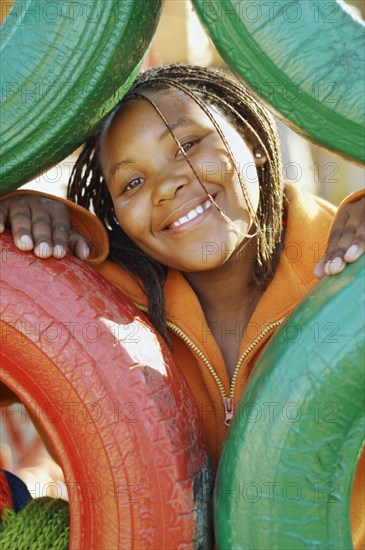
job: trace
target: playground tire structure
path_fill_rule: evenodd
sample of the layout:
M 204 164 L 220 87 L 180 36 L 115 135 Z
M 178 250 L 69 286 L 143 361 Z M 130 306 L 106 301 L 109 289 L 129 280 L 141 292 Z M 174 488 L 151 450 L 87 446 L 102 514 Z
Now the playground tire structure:
M 0 190 L 1 194 L 15 189 L 63 159 L 81 145 L 129 88 L 139 71 L 141 62 L 153 36 L 159 19 L 162 0 L 148 0 L 148 10 L 142 0 L 90 0 L 83 2 L 72 0 L 57 3 L 44 0 L 16 0 L 0 30 L 1 131 L 0 135 L 1 179 Z
M 363 69 L 365 61 L 365 42 L 364 23 L 352 17 L 342 3 L 311 0 L 269 2 L 265 0 L 248 1 L 244 0 L 192 0 L 201 22 L 223 59 L 235 74 L 244 80 L 266 102 L 267 106 L 298 132 L 320 145 L 356 162 L 365 164 L 365 88 L 363 82 Z
M 322 548 L 327 550 L 352 549 L 349 515 L 351 493 L 356 467 L 365 440 L 364 301 L 365 271 L 362 259 L 346 268 L 342 274 L 323 280 L 299 306 L 277 333 L 255 368 L 237 410 L 222 453 L 215 491 L 215 526 L 218 550 L 225 548 L 265 550 L 269 548 L 290 549 Z
M 2 380 L 28 408 L 55 449 L 63 469 L 70 496 L 71 526 L 70 549 L 92 548 L 210 548 L 209 507 L 211 472 L 192 399 L 170 356 L 141 313 L 104 280 L 74 258 L 42 261 L 16 250 L 9 236 L 1 237 L 1 372 Z M 323 281 L 280 330 L 255 369 L 234 420 L 221 459 L 215 497 L 216 547 L 249 549 L 322 547 L 327 549 L 350 548 L 349 504 L 355 468 L 364 440 L 363 320 L 359 300 L 363 298 L 363 263 L 359 261 L 335 279 Z M 2 129 L 0 137 L 1 193 L 11 191 L 64 158 L 86 139 L 134 81 L 158 22 L 162 0 L 133 0 L 88 1 L 86 11 L 77 0 L 57 4 L 46 0 L 17 0 L 1 30 Z M 364 92 L 362 73 L 365 52 L 363 26 L 349 15 L 339 2 L 293 1 L 192 0 L 197 13 L 226 64 L 296 130 L 321 145 L 359 163 L 364 163 Z M 276 403 L 275 410 L 301 412 L 298 423 L 281 417 L 276 422 L 247 421 L 247 412 L 254 403 L 264 409 L 264 403 Z M 288 486 L 302 491 L 295 506 L 292 493 L 281 493 Z M 340 314 L 339 332 L 332 339 L 330 329 Z M 313 327 L 327 331 L 320 342 L 316 341 Z M 226 496 L 239 486 L 238 500 Z M 332 402 L 339 408 L 317 409 Z M 335 412 L 338 422 L 324 421 Z M 313 514 L 314 494 L 319 498 Z M 271 492 L 279 486 L 279 498 Z
M 22 253 L 16 249 L 9 234 L 1 236 L 1 381 L 18 396 L 49 441 L 62 466 L 69 495 L 71 524 L 70 550 L 93 548 L 167 549 L 176 548 L 211 549 L 210 509 L 212 474 L 194 401 L 182 376 L 174 365 L 166 346 L 156 334 L 142 313 L 108 282 L 89 267 L 73 257 L 62 260 L 38 260 L 30 253 Z

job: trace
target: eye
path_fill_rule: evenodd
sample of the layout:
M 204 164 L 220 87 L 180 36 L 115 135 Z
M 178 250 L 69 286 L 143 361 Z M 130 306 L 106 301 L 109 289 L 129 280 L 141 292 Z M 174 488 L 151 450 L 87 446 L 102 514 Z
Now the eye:
M 124 192 L 132 191 L 133 190 L 139 186 L 143 181 L 143 179 L 139 177 L 138 178 L 134 178 L 134 179 L 128 182 L 123 191 Z
M 189 150 L 193 147 L 196 142 L 197 141 L 192 141 L 188 142 L 182 145 L 182 147 L 184 150 L 185 151 Z
M 185 153 L 189 152 L 198 142 L 199 144 L 200 139 L 194 139 L 196 140 L 191 140 L 181 144 L 181 146 Z M 183 156 L 183 155 L 180 149 L 179 150 L 176 156 L 176 157 Z

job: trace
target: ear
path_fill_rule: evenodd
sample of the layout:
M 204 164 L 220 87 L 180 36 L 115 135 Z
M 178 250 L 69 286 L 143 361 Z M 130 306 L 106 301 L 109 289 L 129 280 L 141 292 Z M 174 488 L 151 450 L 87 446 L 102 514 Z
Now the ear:
M 259 148 L 254 148 L 253 153 L 254 158 L 256 167 L 258 168 L 261 167 L 266 163 L 267 159 L 267 158 L 264 152 Z
M 260 168 L 267 162 L 267 157 L 257 136 L 253 132 L 246 128 L 244 138 L 247 145 L 251 151 L 254 158 L 256 168 Z

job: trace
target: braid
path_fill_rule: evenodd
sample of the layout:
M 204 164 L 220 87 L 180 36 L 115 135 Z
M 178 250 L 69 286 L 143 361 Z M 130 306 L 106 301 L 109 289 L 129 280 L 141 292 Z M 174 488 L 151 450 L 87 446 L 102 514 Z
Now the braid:
M 169 345 L 169 340 L 166 327 L 165 301 L 163 287 L 167 271 L 166 267 L 160 264 L 142 252 L 121 228 L 115 215 L 114 206 L 105 181 L 102 175 L 99 160 L 99 146 L 100 132 L 86 140 L 83 150 L 75 164 L 68 185 L 67 198 L 86 208 L 95 212 L 106 228 L 108 234 L 110 249 L 109 258 L 123 267 L 136 281 L 144 290 L 148 298 L 148 307 L 150 320 Z M 136 274 L 140 281 L 136 279 Z
M 240 134 L 244 136 L 246 128 L 256 137 L 267 158 L 267 162 L 258 172 L 260 188 L 260 197 L 258 210 L 256 216 L 251 210 L 249 197 L 243 184 L 242 189 L 247 205 L 254 220 L 258 234 L 257 241 L 257 261 L 254 271 L 254 278 L 257 286 L 265 288 L 273 277 L 282 247 L 282 228 L 283 188 L 281 162 L 279 152 L 279 140 L 273 118 L 251 91 L 239 83 L 226 77 L 223 72 L 202 67 L 193 67 L 181 65 L 153 69 L 139 76 L 129 94 L 125 97 L 124 102 L 138 88 L 161 88 L 164 81 L 170 85 L 177 87 L 182 84 L 190 90 L 198 93 L 201 98 L 219 108 L 233 122 Z M 198 103 L 208 115 L 207 109 Z M 221 136 L 227 148 L 225 137 Z
M 164 290 L 167 268 L 149 257 L 126 235 L 119 225 L 105 179 L 103 178 L 99 160 L 99 149 L 100 137 L 106 125 L 114 116 L 122 105 L 131 99 L 139 96 L 142 89 L 167 89 L 171 87 L 179 88 L 197 102 L 211 120 L 229 151 L 229 146 L 214 118 L 206 107 L 205 103 L 216 106 L 233 123 L 240 134 L 245 138 L 245 132 L 255 137 L 266 156 L 267 160 L 262 168 L 258 170 L 260 193 L 258 211 L 254 212 L 245 186 L 241 179 L 242 190 L 257 232 L 257 259 L 254 271 L 254 281 L 257 286 L 265 288 L 273 277 L 282 247 L 282 229 L 283 187 L 278 140 L 275 124 L 272 117 L 251 92 L 242 85 L 227 77 L 223 72 L 201 67 L 193 67 L 182 65 L 173 65 L 149 70 L 139 75 L 128 93 L 115 108 L 96 134 L 88 138 L 72 172 L 68 188 L 68 198 L 88 209 L 93 210 L 107 228 L 110 246 L 110 259 L 118 263 L 137 280 L 147 295 L 150 320 L 168 343 Z

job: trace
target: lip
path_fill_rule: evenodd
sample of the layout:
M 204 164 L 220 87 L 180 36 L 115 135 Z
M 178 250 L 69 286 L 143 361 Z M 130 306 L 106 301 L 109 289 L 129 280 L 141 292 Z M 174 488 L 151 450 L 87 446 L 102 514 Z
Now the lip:
M 167 227 L 171 225 L 192 210 L 206 202 L 208 198 L 206 194 L 203 196 L 190 200 L 180 207 L 176 209 L 170 214 L 166 218 L 157 231 L 162 231 L 167 230 Z M 204 216 L 205 213 L 201 213 L 198 217 L 193 219 L 188 222 L 184 223 L 181 227 L 187 226 L 191 224 L 195 221 Z M 169 229 L 169 231 L 173 231 L 178 230 L 180 226 L 175 228 Z
M 205 218 L 211 214 L 212 209 L 214 209 L 212 205 L 209 200 L 209 207 L 197 216 L 189 221 L 185 222 L 178 226 L 172 227 L 163 231 L 163 234 L 172 235 L 183 233 L 189 231 L 202 222 Z

